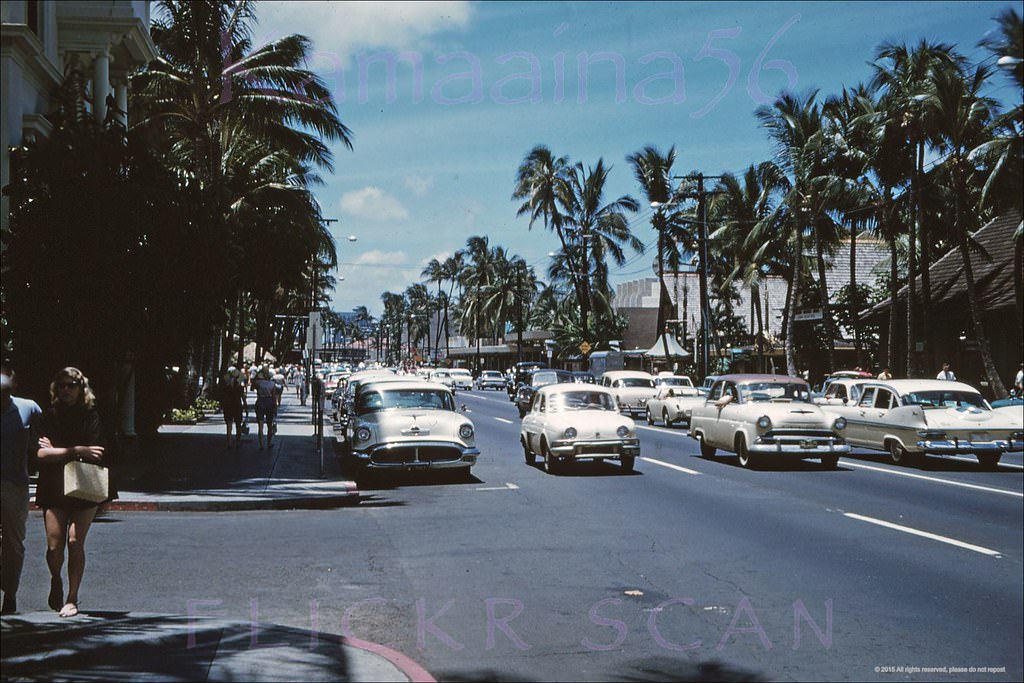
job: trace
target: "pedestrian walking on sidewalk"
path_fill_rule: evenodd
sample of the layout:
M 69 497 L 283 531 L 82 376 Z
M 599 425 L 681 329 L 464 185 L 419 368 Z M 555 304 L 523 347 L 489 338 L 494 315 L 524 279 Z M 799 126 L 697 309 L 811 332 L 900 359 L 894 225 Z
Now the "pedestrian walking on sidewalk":
M 244 387 L 242 383 L 242 373 L 232 365 L 227 371 L 221 390 L 221 407 L 226 425 L 226 447 L 231 448 L 232 426 L 236 427 L 235 439 L 235 446 L 240 448 L 243 426 L 243 406 L 245 402 Z
M 51 577 L 48 605 L 64 618 L 78 615 L 79 591 L 85 568 L 85 542 L 99 504 L 64 495 L 64 465 L 74 459 L 104 465 L 105 443 L 98 413 L 95 407 L 95 396 L 84 374 L 78 368 L 66 367 L 58 372 L 50 385 L 51 405 L 43 415 L 40 431 L 38 457 L 40 469 L 35 502 L 43 511 L 47 545 L 46 558 Z M 68 594 L 64 598 L 62 576 L 65 547 L 68 554 Z
M 277 385 L 272 379 L 272 375 L 269 366 L 265 366 L 257 375 L 253 384 L 256 394 L 255 410 L 258 427 L 258 434 L 259 448 L 263 450 L 264 423 L 267 428 L 267 448 L 272 447 L 272 440 L 274 435 L 277 406 Z
M 17 612 L 16 598 L 23 566 L 25 550 L 24 545 L 29 497 L 29 485 L 28 462 L 30 457 L 34 460 L 38 442 L 37 429 L 42 410 L 33 400 L 13 396 L 16 385 L 14 372 L 6 364 L 0 367 L 0 410 L 2 414 L 2 427 L 0 431 L 0 483 L 2 487 L 0 498 L 0 525 L 3 529 L 0 553 L 0 589 L 3 593 L 1 614 L 11 614 Z

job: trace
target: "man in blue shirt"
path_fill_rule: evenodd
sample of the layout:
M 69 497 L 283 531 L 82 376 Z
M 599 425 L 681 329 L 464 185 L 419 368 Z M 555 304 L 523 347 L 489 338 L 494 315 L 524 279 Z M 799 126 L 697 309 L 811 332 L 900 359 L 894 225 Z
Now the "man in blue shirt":
M 36 429 L 42 409 L 32 400 L 11 396 L 15 386 L 14 372 L 4 364 L 0 369 L 0 410 L 2 414 L 2 426 L 0 430 L 0 517 L 3 530 L 0 552 L 0 589 L 4 593 L 0 610 L 4 614 L 11 614 L 17 611 L 16 597 L 23 566 L 25 550 L 24 545 L 29 496 L 28 458 L 35 455 L 38 445 Z

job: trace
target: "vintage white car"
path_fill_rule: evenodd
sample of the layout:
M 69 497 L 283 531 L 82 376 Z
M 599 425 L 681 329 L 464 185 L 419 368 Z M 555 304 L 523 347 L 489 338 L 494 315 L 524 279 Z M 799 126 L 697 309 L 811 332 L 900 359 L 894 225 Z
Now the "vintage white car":
M 481 390 L 491 389 L 504 390 L 507 388 L 507 381 L 505 377 L 501 372 L 492 370 L 483 370 L 477 380 L 477 388 Z
M 454 368 L 448 371 L 452 381 L 452 387 L 455 389 L 470 390 L 473 386 L 473 378 L 471 373 L 469 370 L 460 368 Z
M 460 468 L 466 480 L 480 453 L 475 443 L 474 425 L 467 417 L 457 410 L 454 397 L 450 389 L 442 385 L 411 379 L 409 381 L 367 382 L 360 387 L 355 397 L 349 428 L 349 463 L 363 469 L 394 469 L 415 470 Z
M 619 460 L 624 471 L 632 471 L 640 446 L 633 420 L 620 415 L 614 394 L 608 389 L 595 385 L 572 383 L 559 383 L 541 387 L 534 395 L 530 408 L 521 422 L 521 442 L 527 464 L 533 465 L 538 454 L 544 459 L 545 469 L 554 474 L 563 464 L 583 460 Z
M 612 391 L 620 411 L 633 416 L 641 416 L 646 414 L 646 401 L 654 397 L 656 393 L 653 376 L 645 371 L 606 371 L 602 376 L 600 384 Z
M 689 425 L 693 408 L 705 402 L 705 396 L 701 394 L 697 388 L 690 385 L 678 386 L 663 384 L 658 388 L 656 396 L 646 402 L 646 419 L 648 424 L 653 425 L 659 418 L 666 427 L 671 427 L 678 422 L 684 422 Z
M 814 399 L 815 404 L 827 406 L 830 405 L 845 405 L 851 402 L 856 404 L 859 399 L 860 388 L 865 382 L 871 380 L 852 378 L 836 378 L 829 381 L 823 395 Z
M 701 455 L 706 458 L 713 457 L 718 449 L 737 453 L 742 467 L 753 468 L 769 460 L 819 458 L 824 466 L 834 469 L 840 456 L 849 453 L 850 448 L 845 441 L 846 420 L 827 413 L 810 401 L 810 390 L 804 379 L 779 375 L 722 375 L 716 380 L 704 402 L 693 408 L 689 434 L 699 442 Z
M 454 380 L 451 374 L 451 371 L 446 369 L 442 369 L 438 370 L 435 370 L 430 373 L 428 380 L 430 382 L 442 384 L 450 388 L 454 388 Z
M 832 413 L 847 419 L 846 439 L 853 446 L 888 452 L 893 463 L 905 464 L 926 454 L 939 455 L 973 454 L 984 467 L 995 467 L 1004 452 L 1024 450 L 1022 419 L 1020 412 L 1015 416 L 991 408 L 976 389 L 964 383 L 938 380 L 874 380 L 862 384 L 859 398 L 844 405 L 822 406 Z

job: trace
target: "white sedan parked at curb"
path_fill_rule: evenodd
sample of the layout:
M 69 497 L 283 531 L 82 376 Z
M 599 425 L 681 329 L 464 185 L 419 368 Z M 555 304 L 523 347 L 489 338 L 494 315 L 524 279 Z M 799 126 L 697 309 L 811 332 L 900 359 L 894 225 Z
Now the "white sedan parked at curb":
M 545 469 L 552 474 L 566 464 L 582 460 L 618 460 L 625 471 L 632 471 L 640 449 L 635 424 L 632 419 L 620 415 L 615 397 L 609 389 L 593 385 L 572 383 L 559 383 L 541 387 L 534 395 L 529 410 L 521 422 L 521 442 L 527 464 L 533 465 L 538 454 L 544 459 Z

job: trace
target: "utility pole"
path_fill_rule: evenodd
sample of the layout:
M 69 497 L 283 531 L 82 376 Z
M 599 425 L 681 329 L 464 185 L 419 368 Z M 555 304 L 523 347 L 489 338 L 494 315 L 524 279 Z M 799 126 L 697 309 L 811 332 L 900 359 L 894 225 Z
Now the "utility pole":
M 522 362 L 523 328 L 522 293 L 522 268 L 526 263 L 520 259 L 516 264 L 516 291 L 517 309 L 518 327 L 517 358 L 518 362 Z
M 721 180 L 724 175 L 706 176 L 702 173 L 688 176 L 676 176 L 675 178 L 697 181 L 696 198 L 698 202 L 697 216 L 698 228 L 698 244 L 700 265 L 699 276 L 699 293 L 701 313 L 701 338 L 700 342 L 701 356 L 701 363 L 700 367 L 702 379 L 708 375 L 709 333 L 709 328 L 711 317 L 708 290 L 707 217 L 706 195 L 718 192 L 704 192 L 704 179 Z

